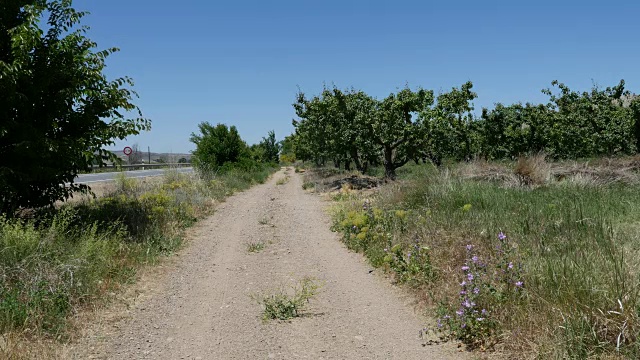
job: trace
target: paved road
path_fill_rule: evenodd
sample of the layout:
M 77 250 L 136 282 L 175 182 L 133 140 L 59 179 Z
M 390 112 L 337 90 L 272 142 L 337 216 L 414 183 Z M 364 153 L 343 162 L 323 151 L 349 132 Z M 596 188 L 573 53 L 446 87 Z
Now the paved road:
M 82 174 L 77 177 L 75 181 L 77 183 L 82 183 L 87 184 L 92 183 L 114 181 L 119 174 L 123 174 L 129 178 L 138 178 L 158 176 L 163 175 L 167 169 L 153 169 L 151 170 L 142 170 L 130 171 L 114 172 L 102 173 L 86 174 Z M 184 168 L 177 168 L 176 170 L 181 173 L 188 173 L 193 172 L 193 167 L 186 167 Z

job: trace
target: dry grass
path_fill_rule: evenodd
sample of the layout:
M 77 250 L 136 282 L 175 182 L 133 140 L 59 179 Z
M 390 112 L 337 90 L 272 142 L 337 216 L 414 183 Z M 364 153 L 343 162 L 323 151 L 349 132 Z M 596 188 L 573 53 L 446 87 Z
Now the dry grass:
M 607 186 L 613 184 L 633 185 L 640 184 L 640 157 L 612 158 L 578 161 L 547 162 L 542 154 L 519 158 L 516 164 L 487 162 L 483 159 L 461 164 L 453 169 L 454 175 L 466 179 L 492 182 L 507 188 L 518 187 L 536 187 L 546 185 Z
M 543 185 L 549 182 L 551 179 L 550 165 L 546 162 L 546 155 L 542 153 L 531 156 L 525 157 L 524 156 L 519 158 L 514 169 L 514 173 L 519 177 L 521 183 L 531 186 Z

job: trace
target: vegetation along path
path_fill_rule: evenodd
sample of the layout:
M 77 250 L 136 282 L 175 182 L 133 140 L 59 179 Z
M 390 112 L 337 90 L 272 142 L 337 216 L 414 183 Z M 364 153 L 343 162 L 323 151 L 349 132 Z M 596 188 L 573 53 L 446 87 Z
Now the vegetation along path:
M 411 308 L 407 299 L 382 278 L 372 273 L 361 255 L 349 252 L 329 229 L 330 223 L 321 198 L 303 191 L 301 175 L 282 169 L 266 183 L 231 197 L 217 209 L 216 214 L 199 224 L 189 244 L 163 278 L 154 294 L 136 302 L 125 319 L 96 331 L 70 352 L 70 358 L 136 359 L 289 359 L 294 358 L 327 359 L 455 359 L 466 357 L 453 344 L 427 345 L 418 335 L 426 321 Z M 321 286 L 301 315 L 289 321 L 263 320 L 263 308 L 255 298 L 281 287 L 293 286 L 305 277 L 314 278 Z

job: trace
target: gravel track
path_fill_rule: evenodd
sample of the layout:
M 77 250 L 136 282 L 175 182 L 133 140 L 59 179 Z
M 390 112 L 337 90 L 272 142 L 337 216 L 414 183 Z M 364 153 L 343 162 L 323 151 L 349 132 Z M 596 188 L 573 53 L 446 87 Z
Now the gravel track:
M 157 280 L 150 283 L 129 309 L 108 324 L 102 324 L 69 349 L 66 357 L 80 359 L 357 359 L 456 359 L 469 357 L 467 353 L 459 351 L 454 344 L 428 345 L 418 335 L 426 320 L 414 311 L 408 298 L 371 270 L 363 256 L 348 251 L 330 229 L 329 218 L 324 210 L 327 204 L 319 197 L 302 190 L 302 176 L 288 169 L 289 182 L 276 186 L 276 181 L 286 176 L 284 169 L 274 175 L 267 183 L 235 195 L 219 206 L 213 216 L 200 222 L 190 234 L 187 247 L 171 260 Z M 286 322 L 261 320 L 262 309 L 251 296 L 294 284 L 305 276 L 316 278 L 323 285 L 302 316 Z M 265 242 L 265 247 L 260 253 L 249 253 L 247 247 L 248 242 Z

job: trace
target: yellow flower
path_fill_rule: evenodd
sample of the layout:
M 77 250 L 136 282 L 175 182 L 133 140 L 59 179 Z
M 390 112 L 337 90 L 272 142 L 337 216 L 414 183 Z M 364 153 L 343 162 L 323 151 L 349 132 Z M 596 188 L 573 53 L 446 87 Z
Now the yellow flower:
M 471 210 L 472 206 L 471 204 L 466 204 L 462 207 L 462 211 L 467 212 L 470 210 Z
M 396 210 L 395 212 L 395 216 L 401 219 L 402 219 L 406 218 L 407 212 L 408 211 L 400 210 Z

